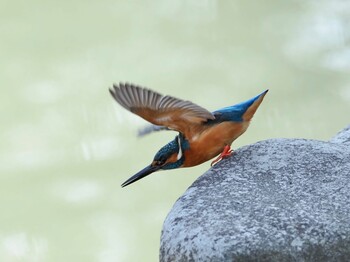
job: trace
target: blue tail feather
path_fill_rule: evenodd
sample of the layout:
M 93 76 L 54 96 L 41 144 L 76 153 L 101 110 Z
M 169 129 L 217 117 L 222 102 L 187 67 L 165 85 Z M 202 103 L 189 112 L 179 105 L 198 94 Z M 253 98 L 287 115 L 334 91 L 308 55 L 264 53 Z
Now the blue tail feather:
M 225 121 L 229 121 L 240 122 L 244 120 L 242 118 L 244 114 L 253 103 L 261 96 L 265 94 L 268 90 L 267 90 L 262 93 L 246 101 L 227 107 L 217 110 L 213 112 L 215 119 L 213 120 L 208 121 L 208 125 L 210 123 L 216 123 Z

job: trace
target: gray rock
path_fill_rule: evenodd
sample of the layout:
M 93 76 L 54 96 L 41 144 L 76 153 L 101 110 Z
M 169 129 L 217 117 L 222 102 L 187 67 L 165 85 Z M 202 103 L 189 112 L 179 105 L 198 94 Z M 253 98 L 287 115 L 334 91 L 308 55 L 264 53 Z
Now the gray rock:
M 345 128 L 341 131 L 335 136 L 330 140 L 330 142 L 335 143 L 350 143 L 350 124 L 349 126 Z
M 161 238 L 160 261 L 350 261 L 350 125 L 328 142 L 302 139 L 271 139 L 238 149 L 234 155 L 220 162 L 196 180 L 188 190 L 177 200 L 164 223 Z

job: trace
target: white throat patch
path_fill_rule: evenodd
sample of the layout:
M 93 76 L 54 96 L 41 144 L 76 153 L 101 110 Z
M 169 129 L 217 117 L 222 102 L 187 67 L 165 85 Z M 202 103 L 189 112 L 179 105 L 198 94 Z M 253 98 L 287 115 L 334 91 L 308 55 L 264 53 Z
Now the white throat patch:
M 183 155 L 181 145 L 181 141 L 179 135 L 178 137 L 178 141 L 179 149 L 177 157 L 177 160 L 181 159 L 182 155 Z

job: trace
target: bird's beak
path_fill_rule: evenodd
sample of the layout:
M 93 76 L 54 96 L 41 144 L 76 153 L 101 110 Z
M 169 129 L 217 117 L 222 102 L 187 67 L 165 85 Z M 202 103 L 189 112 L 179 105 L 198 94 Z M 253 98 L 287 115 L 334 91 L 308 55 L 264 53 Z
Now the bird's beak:
M 122 184 L 121 187 L 124 187 L 133 183 L 143 178 L 160 169 L 160 166 L 154 166 L 150 165 L 146 167 L 133 176 L 131 177 Z

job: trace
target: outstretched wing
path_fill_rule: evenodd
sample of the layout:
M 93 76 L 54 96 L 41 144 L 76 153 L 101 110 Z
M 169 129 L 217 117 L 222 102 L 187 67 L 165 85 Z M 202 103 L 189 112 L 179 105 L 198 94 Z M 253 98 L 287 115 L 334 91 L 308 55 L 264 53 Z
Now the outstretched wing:
M 118 103 L 131 112 L 136 114 L 155 125 L 162 126 L 181 132 L 188 138 L 190 138 L 193 127 L 201 124 L 209 119 L 214 119 L 214 115 L 207 110 L 189 101 L 182 100 L 169 96 L 164 96 L 151 90 L 127 83 L 125 84 L 121 83 L 118 85 L 114 84 L 112 89 L 110 89 L 110 93 Z

